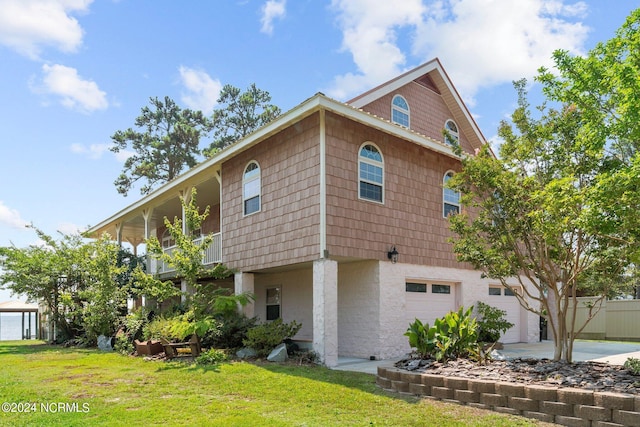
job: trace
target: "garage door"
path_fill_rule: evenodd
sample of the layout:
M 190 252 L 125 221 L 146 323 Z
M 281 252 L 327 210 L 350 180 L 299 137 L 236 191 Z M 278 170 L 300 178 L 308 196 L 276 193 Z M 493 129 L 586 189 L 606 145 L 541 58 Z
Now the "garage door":
M 517 299 L 511 291 L 501 286 L 490 286 L 488 299 L 484 302 L 491 306 L 506 311 L 506 319 L 515 326 L 506 331 L 501 338 L 500 341 L 504 343 L 516 343 L 520 342 L 521 321 L 520 314 L 522 309 Z M 514 289 L 519 292 L 519 288 Z
M 405 317 L 408 324 L 413 322 L 416 318 L 420 319 L 423 323 L 428 322 L 431 327 L 436 319 L 442 317 L 449 312 L 457 309 L 455 302 L 455 286 L 450 284 L 438 283 L 424 283 L 406 282 L 405 304 Z

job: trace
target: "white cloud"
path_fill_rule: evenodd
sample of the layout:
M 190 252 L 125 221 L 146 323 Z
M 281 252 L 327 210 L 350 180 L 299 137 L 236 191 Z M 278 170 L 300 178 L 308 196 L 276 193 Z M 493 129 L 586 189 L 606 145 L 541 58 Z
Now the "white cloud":
M 472 102 L 474 96 L 479 89 L 519 79 L 523 77 L 532 78 L 540 66 L 552 66 L 552 52 L 557 49 L 564 49 L 577 53 L 581 53 L 589 29 L 575 20 L 586 14 L 586 5 L 581 2 L 569 4 L 558 0 L 456 0 L 445 3 L 431 3 L 426 20 L 418 27 L 414 44 L 414 53 L 421 58 L 439 57 L 459 90 L 465 99 Z
M 83 144 L 75 143 L 70 145 L 70 149 L 73 153 L 86 155 L 89 159 L 97 159 L 101 158 L 104 152 L 108 151 L 110 144 L 92 144 L 88 146 Z
M 66 222 L 60 222 L 57 227 L 57 231 L 66 235 L 70 235 L 79 234 L 87 230 L 87 227 L 85 226 L 82 227 L 72 223 Z
M 405 65 L 406 59 L 405 55 L 397 45 L 397 30 L 403 27 L 414 27 L 421 23 L 425 8 L 420 0 L 404 0 L 400 2 L 381 2 L 377 0 L 332 0 L 332 6 L 338 13 L 338 23 L 343 33 L 342 49 L 351 53 L 354 62 L 358 69 L 358 73 L 349 73 L 341 76 L 337 76 L 331 88 L 327 90 L 328 94 L 340 99 L 374 86 L 400 73 Z
M 337 12 L 338 23 L 343 33 L 342 49 L 351 53 L 358 72 L 337 76 L 327 93 L 339 99 L 345 99 L 397 75 L 406 68 L 406 55 L 410 54 L 414 66 L 439 56 L 455 85 L 467 102 L 473 103 L 473 97 L 480 88 L 504 83 L 524 77 L 532 77 L 541 65 L 551 66 L 551 53 L 556 49 L 565 49 L 577 53 L 582 52 L 588 29 L 578 20 L 587 13 L 585 2 L 569 2 L 561 0 L 408 0 L 401 2 L 381 2 L 374 0 L 333 0 L 332 6 Z M 403 52 L 400 41 L 412 45 L 412 52 Z M 398 40 L 399 29 L 406 39 Z
M 86 145 L 78 143 L 74 143 L 69 146 L 70 151 L 77 154 L 84 155 L 90 159 L 95 160 L 101 158 L 105 152 L 109 151 L 111 144 L 94 144 Z M 135 152 L 128 150 L 120 150 L 119 152 L 113 153 L 116 160 L 122 163 L 128 158 L 134 155 Z
M 75 52 L 82 43 L 83 31 L 76 19 L 69 14 L 86 12 L 93 0 L 0 0 L 0 44 L 5 45 L 30 58 L 37 59 L 43 46 L 52 46 L 64 52 Z
M 94 81 L 86 80 L 79 76 L 76 69 L 57 64 L 53 65 L 44 64 L 42 68 L 44 74 L 41 86 L 31 88 L 35 91 L 58 96 L 61 98 L 60 103 L 65 107 L 85 113 L 89 113 L 93 111 L 106 109 L 109 105 L 104 91 L 100 90 L 98 86 Z
M 206 72 L 190 68 L 183 66 L 179 67 L 181 82 L 185 87 L 188 93 L 183 93 L 181 99 L 190 109 L 199 110 L 206 114 L 211 114 L 217 102 L 222 86 L 221 81 L 212 79 Z
M 0 199 L 0 223 L 16 229 L 23 229 L 28 223 L 23 219 L 18 211 L 7 206 Z
M 273 32 L 273 21 L 276 19 L 281 19 L 285 16 L 286 12 L 286 0 L 269 0 L 262 6 L 262 11 L 261 24 L 262 22 L 261 32 L 271 35 Z

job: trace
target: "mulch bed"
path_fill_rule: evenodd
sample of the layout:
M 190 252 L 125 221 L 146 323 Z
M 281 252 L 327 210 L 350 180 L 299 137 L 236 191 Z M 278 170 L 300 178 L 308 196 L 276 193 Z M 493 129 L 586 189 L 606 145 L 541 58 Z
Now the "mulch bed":
M 410 371 L 466 378 L 475 378 L 489 380 L 567 387 L 573 387 L 590 390 L 633 394 L 640 395 L 640 375 L 634 375 L 624 367 L 595 362 L 575 362 L 571 364 L 547 359 L 525 358 L 516 358 L 508 360 L 493 360 L 483 365 L 464 359 L 459 359 L 441 363 L 433 360 L 413 359 L 403 359 L 396 363 L 396 367 Z

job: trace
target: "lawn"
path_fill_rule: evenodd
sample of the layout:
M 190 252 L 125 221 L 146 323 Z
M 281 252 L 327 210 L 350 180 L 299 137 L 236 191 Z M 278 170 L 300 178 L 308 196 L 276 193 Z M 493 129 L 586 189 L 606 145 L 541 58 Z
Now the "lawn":
M 331 370 L 317 366 L 299 366 L 237 362 L 205 368 L 180 362 L 151 361 L 88 349 L 69 349 L 33 341 L 0 341 L 0 401 L 3 405 L 0 414 L 0 425 L 23 426 L 170 425 L 247 426 L 326 426 L 335 425 L 376 426 L 380 425 L 415 426 L 523 426 L 544 425 L 534 421 L 467 407 L 388 393 L 376 388 L 373 375 Z

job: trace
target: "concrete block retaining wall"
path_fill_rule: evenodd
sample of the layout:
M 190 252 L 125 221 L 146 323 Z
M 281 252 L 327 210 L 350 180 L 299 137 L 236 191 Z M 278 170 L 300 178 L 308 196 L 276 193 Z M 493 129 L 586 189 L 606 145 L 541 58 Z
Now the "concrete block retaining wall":
M 423 373 L 415 373 L 393 367 L 378 367 L 377 385 L 386 390 L 429 397 L 436 399 L 514 415 L 518 415 L 543 421 L 568 426 L 609 427 L 640 426 L 640 396 L 619 393 L 601 392 L 576 388 L 566 388 L 538 385 L 528 385 L 479 379 L 469 379 Z

